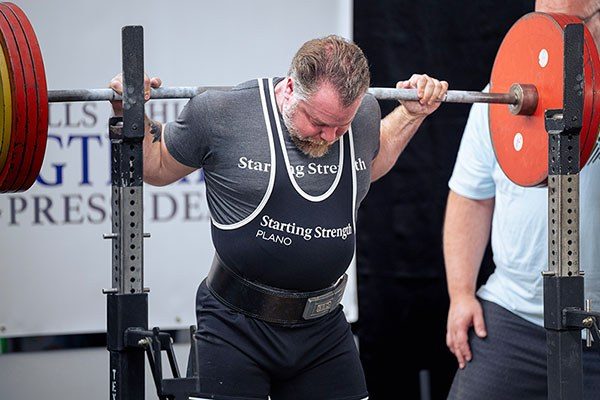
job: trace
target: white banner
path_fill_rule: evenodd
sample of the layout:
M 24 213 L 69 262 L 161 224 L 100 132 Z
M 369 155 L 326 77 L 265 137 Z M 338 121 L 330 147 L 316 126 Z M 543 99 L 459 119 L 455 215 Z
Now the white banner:
M 350 0 L 328 1 L 181 1 L 177 2 L 127 1 L 80 2 L 76 0 L 49 2 L 15 0 L 32 22 L 44 55 L 49 89 L 59 89 L 105 87 L 112 76 L 121 69 L 120 27 L 137 24 L 145 26 L 145 59 L 148 73 L 160 75 L 166 86 L 232 85 L 255 77 L 284 75 L 292 55 L 301 43 L 311 38 L 336 33 L 348 37 L 351 30 Z M 37 183 L 28 192 L 0 195 L 0 337 L 103 332 L 106 326 L 106 300 L 100 289 L 111 286 L 111 240 L 102 240 L 102 234 L 110 232 L 110 144 L 106 127 L 111 107 L 102 103 L 52 103 L 49 109 L 49 135 L 44 163 Z M 144 242 L 144 283 L 149 289 L 150 325 L 168 329 L 186 328 L 195 323 L 194 306 L 197 286 L 207 273 L 213 254 L 202 173 L 196 172 L 180 182 L 161 188 L 144 185 L 144 229 L 153 235 Z M 186 101 L 150 101 L 146 106 L 148 116 L 161 121 L 174 120 Z M 344 301 L 349 319 L 356 320 L 354 275 L 350 277 L 349 292 Z

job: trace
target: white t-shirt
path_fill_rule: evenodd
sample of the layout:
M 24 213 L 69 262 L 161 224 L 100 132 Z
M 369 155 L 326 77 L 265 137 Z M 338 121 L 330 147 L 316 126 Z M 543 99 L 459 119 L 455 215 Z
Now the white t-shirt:
M 492 250 L 496 269 L 478 292 L 479 297 L 497 304 L 533 323 L 543 326 L 543 286 L 542 271 L 547 269 L 548 233 L 547 209 L 548 197 L 547 188 L 527 188 L 516 185 L 507 178 L 496 161 L 491 142 L 488 121 L 488 105 L 474 103 L 465 129 L 449 186 L 454 192 L 467 198 L 479 200 L 495 197 L 491 236 Z M 600 174 L 599 149 L 597 145 L 590 159 L 580 174 L 580 270 L 585 271 L 584 281 L 586 297 L 592 299 L 592 309 L 600 308 L 600 223 Z

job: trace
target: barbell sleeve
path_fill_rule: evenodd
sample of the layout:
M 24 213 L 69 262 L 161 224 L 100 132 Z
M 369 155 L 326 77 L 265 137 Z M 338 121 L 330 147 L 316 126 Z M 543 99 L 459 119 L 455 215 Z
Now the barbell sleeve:
M 121 100 L 121 96 L 116 94 L 112 89 L 107 88 L 103 89 L 84 89 L 62 90 L 52 90 L 48 91 L 48 96 L 49 102 L 68 102 L 91 101 L 102 101 L 100 100 L 112 101 Z M 449 90 L 444 98 L 438 101 L 453 103 L 489 103 L 510 104 L 514 105 L 518 103 L 518 97 L 513 93 L 488 93 L 471 91 Z M 207 91 L 212 90 L 227 90 L 232 88 L 229 86 L 206 86 L 204 87 L 166 87 L 151 90 L 151 99 L 171 99 L 190 98 Z M 369 93 L 379 100 L 415 101 L 419 100 L 416 89 L 401 89 L 374 87 L 367 89 Z

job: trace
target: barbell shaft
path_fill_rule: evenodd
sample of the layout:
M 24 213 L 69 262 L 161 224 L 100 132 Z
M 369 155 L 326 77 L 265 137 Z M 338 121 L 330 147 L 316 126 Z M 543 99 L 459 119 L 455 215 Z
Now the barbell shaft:
M 48 90 L 48 98 L 49 102 L 68 102 L 91 101 L 111 101 L 122 100 L 122 97 L 109 88 L 102 89 L 83 89 L 61 90 Z M 151 94 L 151 99 L 169 99 L 190 98 L 207 91 L 212 90 L 227 90 L 233 88 L 229 86 L 208 86 L 206 87 L 167 87 L 156 89 L 152 89 Z
M 85 89 L 63 90 L 50 90 L 48 93 L 49 102 L 67 102 L 90 101 L 110 101 L 121 100 L 121 96 L 117 95 L 112 89 L 107 88 L 105 89 Z M 512 93 L 489 93 L 470 91 L 450 90 L 440 102 L 459 103 L 482 103 L 517 104 L 519 99 Z M 227 90 L 232 88 L 227 86 L 208 86 L 206 87 L 168 87 L 152 89 L 151 95 L 151 99 L 167 99 L 190 98 L 209 90 Z M 369 93 L 379 100 L 417 101 L 419 98 L 416 89 L 402 89 L 374 87 L 367 89 Z
M 487 103 L 514 104 L 518 104 L 518 99 L 513 93 L 488 93 L 472 91 L 449 90 L 444 98 L 438 101 L 452 103 Z M 379 100 L 419 101 L 416 89 L 405 89 L 383 88 L 373 87 L 367 91 Z

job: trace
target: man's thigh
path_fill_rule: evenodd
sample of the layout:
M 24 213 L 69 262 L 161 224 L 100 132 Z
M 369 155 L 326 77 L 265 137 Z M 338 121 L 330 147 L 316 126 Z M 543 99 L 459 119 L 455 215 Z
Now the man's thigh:
M 200 286 L 197 293 L 197 314 L 198 328 L 195 335 L 197 346 L 196 358 L 201 394 L 197 397 L 224 400 L 236 400 L 267 399 L 270 388 L 270 378 L 264 367 L 264 361 L 256 351 L 258 338 L 252 334 L 253 322 L 249 318 L 232 311 L 216 300 L 208 290 L 204 281 Z
M 357 348 L 352 334 L 348 328 L 343 340 L 324 352 L 316 347 L 314 353 L 319 355 L 308 363 L 291 378 L 283 380 L 273 380 L 272 385 L 271 400 L 356 400 L 368 398 L 365 379 Z M 307 359 L 313 358 L 308 354 Z
M 469 340 L 473 357 L 464 369 L 457 371 L 449 396 L 453 400 L 511 400 L 516 399 L 547 400 L 546 365 L 546 343 L 545 330 L 511 313 L 494 303 L 482 301 L 488 336 L 483 339 L 477 337 L 471 329 Z

